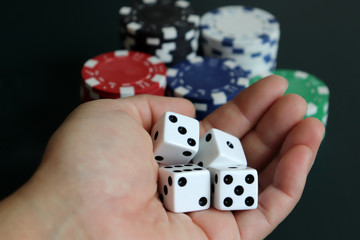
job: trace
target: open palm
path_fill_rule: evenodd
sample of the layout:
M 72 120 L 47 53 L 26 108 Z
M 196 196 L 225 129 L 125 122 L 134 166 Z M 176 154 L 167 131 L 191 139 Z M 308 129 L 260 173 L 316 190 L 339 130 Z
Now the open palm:
M 246 211 L 219 211 L 212 208 L 208 210 L 183 214 L 169 212 L 164 209 L 157 195 L 157 176 L 158 166 L 153 157 L 152 144 L 149 134 L 152 126 L 165 111 L 171 111 L 194 117 L 193 105 L 184 99 L 149 96 L 138 96 L 126 99 L 94 101 L 83 105 L 76 109 L 56 132 L 49 142 L 42 164 L 32 179 L 19 191 L 7 200 L 20 196 L 33 206 L 29 212 L 36 216 L 37 222 L 45 226 L 41 233 L 45 238 L 55 234 L 58 239 L 227 239 L 261 239 L 267 236 L 292 210 L 301 197 L 308 173 L 313 163 L 325 130 L 320 121 L 312 118 L 302 119 L 306 111 L 306 102 L 297 95 L 283 95 L 287 87 L 287 81 L 277 76 L 272 76 L 256 83 L 239 94 L 236 98 L 214 112 L 201 122 L 201 135 L 211 128 L 218 128 L 240 138 L 250 167 L 256 168 L 259 172 L 259 205 L 257 209 Z

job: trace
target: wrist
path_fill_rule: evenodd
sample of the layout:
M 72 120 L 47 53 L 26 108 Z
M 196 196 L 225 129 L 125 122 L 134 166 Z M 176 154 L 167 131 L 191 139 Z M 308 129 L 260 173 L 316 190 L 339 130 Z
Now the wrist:
M 81 229 L 79 229 L 76 216 L 71 208 L 71 203 L 67 201 L 66 195 L 67 191 L 58 186 L 54 187 L 56 181 L 52 181 L 47 178 L 42 179 L 37 173 L 30 181 L 12 195 L 0 202 L 0 236 L 10 240 L 15 239 L 25 239 L 29 240 L 36 239 L 70 239 L 66 236 L 77 236 L 77 239 L 83 239 Z M 54 193 L 55 189 L 58 192 Z

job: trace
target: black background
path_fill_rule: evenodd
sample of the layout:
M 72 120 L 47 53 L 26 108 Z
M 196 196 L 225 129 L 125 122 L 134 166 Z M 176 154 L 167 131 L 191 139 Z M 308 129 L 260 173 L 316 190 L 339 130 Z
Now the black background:
M 79 81 L 82 64 L 88 59 L 101 53 L 117 49 L 119 45 L 117 14 L 120 7 L 133 2 L 129 0 L 113 0 L 103 1 L 95 0 L 31 1 L 19 0 L 2 3 L 0 43 L 0 160 L 0 200 L 10 194 L 23 184 L 33 173 L 39 164 L 48 139 L 65 118 L 79 103 Z M 234 4 L 248 5 L 262 8 L 274 14 L 281 24 L 281 38 L 278 59 L 278 67 L 304 70 L 321 78 L 330 87 L 330 107 L 326 136 L 308 180 L 302 199 L 291 214 L 267 239 L 358 239 L 360 182 L 358 174 L 360 157 L 358 143 L 360 133 L 359 122 L 359 98 L 358 93 L 360 88 L 359 69 L 359 40 L 360 6 L 357 0 L 304 0 L 300 1 L 278 0 L 227 1 L 213 0 L 208 1 L 192 0 L 192 4 L 199 15 L 220 6 Z

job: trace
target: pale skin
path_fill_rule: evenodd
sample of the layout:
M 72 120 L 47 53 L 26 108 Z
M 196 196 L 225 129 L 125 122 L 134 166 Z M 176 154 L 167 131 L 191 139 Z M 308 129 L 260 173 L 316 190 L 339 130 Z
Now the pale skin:
M 153 157 L 151 139 L 149 135 L 152 126 L 165 111 L 171 111 L 193 117 L 195 112 L 191 103 L 183 99 L 151 96 L 139 96 L 115 100 L 101 100 L 83 104 L 72 112 L 50 139 L 40 166 L 31 179 L 20 189 L 0 203 L 0 235 L 5 239 L 132 239 L 263 239 L 273 231 L 287 216 L 293 209 L 301 197 L 308 174 L 313 164 L 324 133 L 324 127 L 319 120 L 312 118 L 302 119 L 306 111 L 306 102 L 297 95 L 283 95 L 287 87 L 287 81 L 279 76 L 271 76 L 258 82 L 240 93 L 237 97 L 211 114 L 200 123 L 201 135 L 211 128 L 218 128 L 240 138 L 246 154 L 249 166 L 257 169 L 259 173 L 259 201 L 258 208 L 254 210 L 229 212 L 212 209 L 189 213 L 173 213 L 165 210 L 158 198 L 157 189 L 158 165 Z

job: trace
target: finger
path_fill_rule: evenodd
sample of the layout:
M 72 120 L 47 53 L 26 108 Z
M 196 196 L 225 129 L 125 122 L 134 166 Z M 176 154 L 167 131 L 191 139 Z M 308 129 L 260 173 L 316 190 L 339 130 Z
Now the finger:
M 272 75 L 257 82 L 241 92 L 231 101 L 222 106 L 206 117 L 201 123 L 201 130 L 200 134 L 202 135 L 210 129 L 215 128 L 222 130 L 240 138 L 246 134 L 257 122 L 268 109 L 279 97 L 283 95 L 287 88 L 288 84 L 287 80 L 279 76 Z
M 184 115 L 191 117 L 195 117 L 195 110 L 191 102 L 183 98 L 176 98 L 153 96 L 147 95 L 145 96 L 137 96 L 132 99 L 131 103 L 127 102 L 124 105 L 125 109 L 127 109 L 128 113 L 135 117 L 139 116 L 137 119 L 142 122 L 143 127 L 148 131 L 150 131 L 153 124 L 162 116 L 164 112 L 169 111 L 175 112 Z M 133 105 L 135 106 L 135 111 L 132 106 Z
M 273 231 L 278 224 L 292 211 L 302 194 L 308 173 L 313 163 L 324 132 L 324 128 L 320 121 L 311 118 L 307 118 L 299 123 L 289 134 L 284 143 L 278 162 L 276 161 L 267 167 L 259 176 L 259 184 L 268 184 L 259 196 L 259 204 L 256 210 L 244 212 L 240 212 L 234 213 L 243 237 L 246 239 L 258 239 L 263 238 Z M 262 229 L 262 231 L 255 230 L 253 229 Z
M 188 214 L 192 219 L 192 221 L 200 227 L 210 239 L 230 239 L 235 240 L 240 239 L 239 233 L 236 222 L 234 221 L 234 217 L 231 211 L 222 211 L 211 208 L 205 211 L 200 211 L 188 213 Z
M 321 142 L 324 136 L 325 128 L 321 121 L 315 118 L 309 117 L 302 121 L 299 125 L 294 128 L 284 142 L 280 150 L 279 157 L 283 156 L 288 150 L 297 145 L 304 145 L 310 148 L 314 155 L 315 156 L 319 148 Z
M 307 146 L 316 154 L 321 142 L 319 139 L 322 139 L 324 132 L 324 127 L 322 123 L 318 120 L 314 118 L 306 118 L 299 124 L 293 129 L 284 142 L 280 151 L 279 156 L 274 159 L 259 175 L 259 188 L 264 189 L 272 183 L 274 175 L 275 170 L 278 164 L 280 158 L 288 151 L 293 147 L 297 145 L 303 145 Z M 311 161 L 309 167 L 309 172 L 313 162 L 314 164 L 315 157 Z
M 288 94 L 278 99 L 265 114 L 258 123 L 253 130 L 249 132 L 246 136 L 241 139 L 248 162 L 249 166 L 260 170 L 268 163 L 269 159 L 272 159 L 279 149 L 288 132 L 305 116 L 307 105 L 304 99 L 297 95 L 293 94 Z
M 126 98 L 122 98 L 114 100 L 110 99 L 93 101 L 85 104 L 83 104 L 84 111 L 96 111 L 100 114 L 104 114 L 106 112 L 112 112 L 113 114 L 124 113 L 129 115 L 142 125 L 145 130 L 150 131 L 153 124 L 160 118 L 163 113 L 167 111 L 171 111 L 192 117 L 196 114 L 192 103 L 184 98 L 164 97 L 148 95 L 138 95 L 132 97 Z

